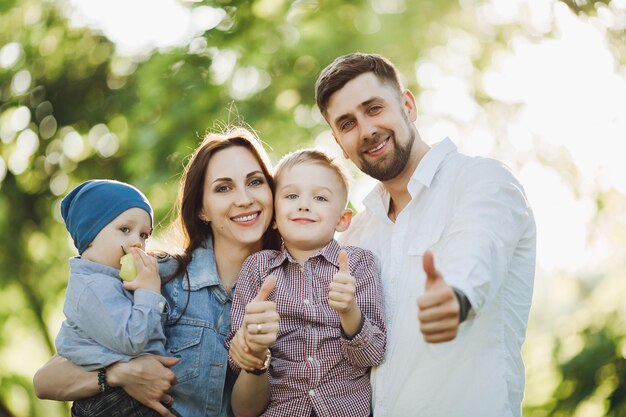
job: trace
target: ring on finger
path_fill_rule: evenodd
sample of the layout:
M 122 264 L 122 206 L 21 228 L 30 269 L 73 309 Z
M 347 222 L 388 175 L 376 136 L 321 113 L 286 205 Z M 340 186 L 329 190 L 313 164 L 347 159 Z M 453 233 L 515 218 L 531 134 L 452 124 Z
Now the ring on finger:
M 263 333 L 263 325 L 261 324 L 257 324 L 257 333 L 259 334 Z

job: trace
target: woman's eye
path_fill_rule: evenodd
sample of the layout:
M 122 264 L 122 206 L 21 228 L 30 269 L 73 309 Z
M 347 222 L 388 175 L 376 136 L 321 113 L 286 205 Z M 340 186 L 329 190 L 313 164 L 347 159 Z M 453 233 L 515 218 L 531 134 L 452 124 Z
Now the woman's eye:
M 221 193 L 226 192 L 230 190 L 230 187 L 226 185 L 222 185 L 222 186 L 217 187 L 215 191 L 218 193 Z
M 121 227 L 120 226 L 120 231 L 122 231 L 124 233 L 128 233 L 130 232 L 130 228 L 125 226 Z
M 262 185 L 266 182 L 263 179 L 259 178 L 255 178 L 250 181 L 250 185 L 253 186 L 257 186 Z

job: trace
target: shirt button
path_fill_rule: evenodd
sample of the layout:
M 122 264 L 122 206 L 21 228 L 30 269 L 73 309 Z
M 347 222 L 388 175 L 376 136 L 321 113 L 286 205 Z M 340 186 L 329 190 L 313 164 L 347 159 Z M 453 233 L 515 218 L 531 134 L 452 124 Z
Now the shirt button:
M 309 303 L 309 299 L 305 299 L 304 298 L 303 303 L 308 305 Z
M 309 393 L 309 395 L 313 397 L 315 396 L 315 392 L 314 390 L 310 390 Z

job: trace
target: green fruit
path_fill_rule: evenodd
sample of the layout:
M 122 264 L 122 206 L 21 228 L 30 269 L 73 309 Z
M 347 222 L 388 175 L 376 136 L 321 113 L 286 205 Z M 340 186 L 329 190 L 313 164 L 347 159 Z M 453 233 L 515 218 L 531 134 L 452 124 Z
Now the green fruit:
M 132 253 L 128 253 L 121 257 L 120 260 L 121 267 L 119 275 L 123 280 L 128 281 L 132 281 L 136 277 L 137 273 L 134 257 Z

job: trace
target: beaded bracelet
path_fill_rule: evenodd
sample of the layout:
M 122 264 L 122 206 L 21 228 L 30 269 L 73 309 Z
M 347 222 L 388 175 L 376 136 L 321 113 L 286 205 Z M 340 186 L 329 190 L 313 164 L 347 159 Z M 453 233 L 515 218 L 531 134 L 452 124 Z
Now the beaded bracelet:
M 106 368 L 100 368 L 98 371 L 98 384 L 102 393 L 106 392 L 107 390 L 111 388 L 108 384 L 107 382 L 106 373 Z

